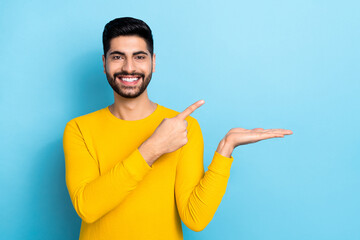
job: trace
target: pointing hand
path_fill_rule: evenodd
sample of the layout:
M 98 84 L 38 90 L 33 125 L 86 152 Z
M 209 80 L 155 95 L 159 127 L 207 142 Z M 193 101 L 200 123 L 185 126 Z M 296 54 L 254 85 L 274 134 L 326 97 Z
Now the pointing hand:
M 165 118 L 155 130 L 151 137 L 142 144 L 139 148 L 139 150 L 142 154 L 144 158 L 150 165 L 155 162 L 157 158 L 166 153 L 169 153 L 175 151 L 183 146 L 188 142 L 187 133 L 187 127 L 188 123 L 185 119 L 198 108 L 204 104 L 204 100 L 199 100 L 187 108 L 176 116 L 172 118 Z M 144 146 L 151 145 L 152 150 L 152 154 L 148 154 L 153 157 L 148 157 L 148 161 L 146 155 L 148 155 L 146 150 L 142 151 Z
M 192 113 L 198 108 L 204 104 L 205 103 L 204 100 L 200 100 L 196 102 L 187 108 L 182 112 L 178 114 L 175 118 L 177 118 L 181 120 L 185 120 L 186 118 L 187 117 Z

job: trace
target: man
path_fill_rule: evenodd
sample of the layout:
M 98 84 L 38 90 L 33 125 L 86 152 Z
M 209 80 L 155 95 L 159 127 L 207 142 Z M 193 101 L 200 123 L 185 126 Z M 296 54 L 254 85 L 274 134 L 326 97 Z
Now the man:
M 249 130 L 238 128 L 231 129 L 220 142 L 208 170 L 204 174 L 203 161 L 203 139 L 199 124 L 190 114 L 203 104 L 203 100 L 197 102 L 180 113 L 150 101 L 147 91 L 147 87 L 155 70 L 155 55 L 153 51 L 153 40 L 151 31 L 147 24 L 140 20 L 132 18 L 117 18 L 106 25 L 103 34 L 103 45 L 104 49 L 103 62 L 104 72 L 114 92 L 114 104 L 92 113 L 71 120 L 66 126 L 63 139 L 66 167 L 66 182 L 72 202 L 77 213 L 83 219 L 79 239 L 182 239 L 181 219 L 191 230 L 198 231 L 204 229 L 211 220 L 225 192 L 233 159 L 231 155 L 234 148 L 240 145 L 275 137 L 282 137 L 293 132 L 289 130 L 279 129 L 264 130 L 260 128 Z

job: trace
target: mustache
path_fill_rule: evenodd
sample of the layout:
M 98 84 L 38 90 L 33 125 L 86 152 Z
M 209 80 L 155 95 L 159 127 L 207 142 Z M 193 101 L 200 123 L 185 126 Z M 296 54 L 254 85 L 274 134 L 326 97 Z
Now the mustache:
M 141 76 L 144 80 L 144 77 L 145 75 L 141 73 L 137 73 L 135 72 L 131 73 L 123 71 L 121 72 L 114 73 L 114 79 L 120 75 L 129 75 L 133 76 L 137 75 L 135 76 Z

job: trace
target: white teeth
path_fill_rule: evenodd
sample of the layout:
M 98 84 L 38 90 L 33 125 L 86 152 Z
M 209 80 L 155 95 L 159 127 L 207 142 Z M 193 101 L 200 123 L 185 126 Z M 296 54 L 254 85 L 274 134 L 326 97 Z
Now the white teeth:
M 122 78 L 120 79 L 127 82 L 131 82 L 136 81 L 139 79 L 137 78 Z

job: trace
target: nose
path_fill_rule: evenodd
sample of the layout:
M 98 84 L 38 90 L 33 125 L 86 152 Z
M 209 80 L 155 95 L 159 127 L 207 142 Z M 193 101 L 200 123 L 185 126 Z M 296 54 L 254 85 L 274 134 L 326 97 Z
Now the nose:
M 124 63 L 124 64 L 122 68 L 122 70 L 130 73 L 134 71 L 135 71 L 135 66 L 132 60 L 131 59 L 127 59 Z

